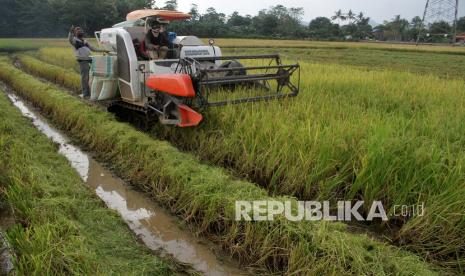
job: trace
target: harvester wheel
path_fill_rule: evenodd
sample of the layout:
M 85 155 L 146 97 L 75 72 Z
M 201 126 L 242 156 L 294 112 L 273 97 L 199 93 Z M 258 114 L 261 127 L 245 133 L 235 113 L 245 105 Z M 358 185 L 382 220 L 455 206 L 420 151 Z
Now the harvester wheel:
M 228 61 L 223 63 L 219 68 L 238 69 L 236 70 L 235 70 L 224 72 L 224 77 L 240 76 L 245 75 L 247 74 L 245 69 L 244 71 L 244 67 L 240 62 L 233 60 L 232 61 Z M 234 91 L 238 85 L 239 84 L 228 84 L 221 86 L 224 88 L 231 91 Z
M 226 72 L 225 76 L 235 76 L 246 75 L 246 71 L 243 69 L 244 67 L 240 62 L 233 60 L 232 61 L 228 61 L 222 64 L 219 68 L 237 68 L 237 70 L 230 71 Z

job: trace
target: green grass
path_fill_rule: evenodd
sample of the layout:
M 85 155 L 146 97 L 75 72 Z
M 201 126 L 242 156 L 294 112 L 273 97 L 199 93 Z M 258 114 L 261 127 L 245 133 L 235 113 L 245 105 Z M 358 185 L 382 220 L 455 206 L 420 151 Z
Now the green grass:
M 37 75 L 47 79 L 53 82 L 66 87 L 74 92 L 81 92 L 81 82 L 80 75 L 71 69 L 65 69 L 61 67 L 54 66 L 46 64 L 40 62 L 36 59 L 27 55 L 19 55 L 19 58 L 23 64 L 28 64 L 28 70 Z
M 395 205 L 426 204 L 426 215 L 408 220 L 392 218 L 391 224 L 384 225 L 388 229 L 393 224 L 401 224 L 400 230 L 391 232 L 394 242 L 442 264 L 462 269 L 465 262 L 465 214 L 462 209 L 465 205 L 464 164 L 465 129 L 463 122 L 465 101 L 464 96 L 465 86 L 462 81 L 445 81 L 433 76 L 419 76 L 407 73 L 393 72 L 366 72 L 350 67 L 330 65 L 318 65 L 302 62 L 302 91 L 298 97 L 287 101 L 235 106 L 218 109 L 210 109 L 202 126 L 194 129 L 181 129 L 158 126 L 152 135 L 166 139 L 212 163 L 230 167 L 239 175 L 261 184 L 274 194 L 294 195 L 300 199 L 337 200 L 363 200 L 368 203 L 380 199 L 392 215 Z
M 430 75 L 424 76 L 389 71 L 381 72 L 367 72 L 353 67 L 302 63 L 302 93 L 296 98 L 289 101 L 230 107 L 210 110 L 202 127 L 186 130 L 167 127 L 155 128 L 153 134 L 164 138 L 212 163 L 232 167 L 239 175 L 261 184 L 274 193 L 292 195 L 301 199 L 338 200 L 382 200 L 392 214 L 394 205 L 426 203 L 427 215 L 409 220 L 392 219 L 392 224 L 399 224 L 404 227 L 391 235 L 396 243 L 435 259 L 440 263 L 461 268 L 465 262 L 465 243 L 461 237 L 465 234 L 465 215 L 461 206 L 465 206 L 465 190 L 463 174 L 463 145 L 465 141 L 461 136 L 465 131 L 461 120 L 465 103 L 463 99 L 464 84 L 460 81 L 446 81 Z
M 465 79 L 465 55 L 460 55 L 452 53 L 433 51 L 429 52 L 425 51 L 393 51 L 392 49 L 364 48 L 356 48 L 352 47 L 340 48 L 323 47 L 321 48 L 298 48 L 286 47 L 278 48 L 274 47 L 264 48 L 253 48 L 229 47 L 223 49 L 223 55 L 237 55 L 252 54 L 277 53 L 281 54 L 282 58 L 290 62 L 308 62 L 322 64 L 337 64 L 355 66 L 360 69 L 369 71 L 374 70 L 393 70 L 405 72 L 410 72 L 425 75 L 433 74 L 448 79 Z M 46 47 L 39 50 L 36 55 L 40 59 L 49 63 L 65 68 L 69 68 L 77 72 L 80 70 L 70 47 Z
M 71 47 L 64 48 L 62 47 L 47 47 L 39 50 L 36 54 L 38 58 L 51 64 L 59 66 L 63 68 L 68 68 L 74 70 L 75 72 L 79 72 L 79 66 L 77 62 Z
M 16 272 L 20 275 L 121 274 L 128 275 L 132 274 L 136 275 L 147 274 L 167 275 L 173 273 L 168 265 L 153 255 L 139 242 L 122 220 L 115 212 L 108 210 L 98 198 L 85 185 L 66 159 L 57 152 L 57 146 L 32 126 L 28 120 L 7 100 L 4 92 L 0 90 L 0 201 L 14 210 L 16 224 L 7 231 L 8 239 L 17 257 L 15 261 Z
M 295 40 L 245 39 L 217 39 L 216 44 L 223 48 L 237 48 L 237 47 L 250 49 L 251 48 L 278 48 L 311 49 L 333 49 L 337 50 L 350 49 L 356 50 L 360 49 L 375 50 L 381 50 L 403 52 L 420 52 L 439 53 L 463 55 L 465 54 L 465 47 L 461 46 L 456 47 L 448 45 L 419 45 L 400 43 L 389 43 L 367 42 L 329 42 L 319 41 L 299 40 Z M 208 40 L 203 40 L 207 44 Z
M 419 274 L 423 275 L 434 274 L 435 269 L 416 256 L 393 247 L 376 241 L 364 235 L 349 233 L 346 225 L 338 223 L 324 222 L 291 222 L 280 218 L 273 222 L 256 222 L 234 221 L 234 204 L 236 200 L 283 199 L 269 197 L 266 191 L 248 182 L 237 180 L 227 174 L 225 170 L 200 164 L 197 158 L 179 151 L 167 143 L 155 140 L 125 124 L 119 123 L 108 113 L 99 111 L 50 85 L 42 83 L 16 69 L 6 61 L 1 61 L 0 66 L 0 77 L 23 96 L 42 109 L 47 116 L 103 159 L 111 164 L 125 177 L 129 178 L 135 185 L 149 193 L 155 198 L 194 226 L 197 233 L 205 235 L 220 244 L 233 255 L 239 258 L 244 265 L 251 265 L 273 272 L 302 274 L 307 273 L 324 274 L 391 274 L 406 275 Z
M 326 42 L 299 40 L 273 40 L 251 39 L 216 39 L 216 44 L 223 48 L 234 48 L 238 47 L 245 48 L 284 48 L 307 49 L 356 49 L 379 50 L 409 52 L 420 52 L 441 53 L 465 55 L 465 47 L 456 47 L 440 45 L 441 46 L 421 45 L 419 46 L 403 44 L 359 42 Z M 34 50 L 46 47 L 62 47 L 69 46 L 66 37 L 62 38 L 49 39 L 45 38 L 26 38 L 0 39 L 0 51 Z M 87 38 L 92 44 L 96 44 L 95 38 Z M 203 39 L 204 43 L 208 45 L 208 39 Z
M 308 49 L 282 48 L 236 48 L 224 48 L 222 53 L 226 55 L 249 54 L 280 53 L 282 57 L 288 60 L 301 62 L 303 61 L 322 64 L 336 64 L 356 66 L 366 70 L 382 70 L 386 69 L 421 74 L 433 74 L 448 79 L 452 78 L 465 79 L 465 55 L 447 54 L 439 52 L 430 52 L 420 51 L 416 52 L 398 51 L 393 51 L 385 49 L 359 49 L 355 48 L 337 49 L 328 48 Z
M 240 176 L 259 183 L 273 193 L 291 195 L 302 199 L 341 200 L 362 199 L 366 201 L 383 200 L 385 206 L 392 212 L 395 205 L 426 203 L 427 215 L 407 220 L 391 220 L 403 227 L 391 234 L 394 242 L 444 266 L 451 266 L 460 270 L 464 263 L 464 249 L 465 219 L 463 211 L 465 204 L 465 191 L 463 175 L 464 155 L 463 99 L 464 83 L 454 80 L 446 81 L 433 76 L 418 76 L 413 74 L 387 71 L 383 72 L 368 72 L 350 67 L 331 65 L 318 65 L 302 62 L 302 75 L 307 76 L 302 82 L 302 93 L 295 99 L 286 101 L 237 106 L 210 110 L 203 125 L 193 129 L 178 129 L 170 127 L 159 127 L 152 132 L 155 136 L 169 140 L 183 149 L 193 152 L 203 160 L 231 168 Z M 47 74 L 49 66 L 37 61 L 28 60 L 25 65 L 32 68 L 43 68 L 42 73 Z
M 54 46 L 59 47 L 63 47 L 69 44 L 66 39 L 32 39 L 21 38 L 17 39 L 0 39 L 0 52 L 11 52 L 24 51 L 37 50 L 44 47 L 50 47 Z

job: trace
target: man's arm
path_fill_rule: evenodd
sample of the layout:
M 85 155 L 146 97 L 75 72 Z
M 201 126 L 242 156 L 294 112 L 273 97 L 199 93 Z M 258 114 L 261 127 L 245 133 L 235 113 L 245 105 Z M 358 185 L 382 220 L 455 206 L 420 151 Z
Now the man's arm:
M 74 26 L 71 26 L 68 36 L 68 40 L 71 45 L 74 46 L 75 46 L 74 33 Z
M 107 50 L 96 48 L 92 46 L 88 43 L 86 43 L 87 46 L 91 51 L 96 52 L 104 52 L 106 53 L 110 51 Z

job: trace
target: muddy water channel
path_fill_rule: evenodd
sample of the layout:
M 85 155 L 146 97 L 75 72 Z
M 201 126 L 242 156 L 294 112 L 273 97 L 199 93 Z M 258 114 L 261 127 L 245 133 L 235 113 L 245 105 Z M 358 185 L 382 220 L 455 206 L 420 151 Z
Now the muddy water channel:
M 31 119 L 34 126 L 54 142 L 59 144 L 59 152 L 67 158 L 73 167 L 87 184 L 105 202 L 108 207 L 117 211 L 135 234 L 139 237 L 148 248 L 162 255 L 173 257 L 177 262 L 189 265 L 198 272 L 207 275 L 247 275 L 244 271 L 239 269 L 237 264 L 230 261 L 219 260 L 213 246 L 208 242 L 195 237 L 189 230 L 181 228 L 176 218 L 172 216 L 142 193 L 132 190 L 125 182 L 115 176 L 78 147 L 71 144 L 66 136 L 49 125 L 44 118 L 32 111 L 15 95 L 9 94 L 8 96 L 14 105 L 27 117 Z

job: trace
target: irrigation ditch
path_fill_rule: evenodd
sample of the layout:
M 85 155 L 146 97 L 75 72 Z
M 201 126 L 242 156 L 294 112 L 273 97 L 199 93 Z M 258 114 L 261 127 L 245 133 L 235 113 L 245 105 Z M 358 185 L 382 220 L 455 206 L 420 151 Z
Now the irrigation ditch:
M 160 257 L 174 260 L 193 274 L 200 273 L 204 275 L 249 275 L 245 270 L 241 270 L 237 264 L 222 252 L 220 248 L 208 241 L 197 237 L 176 218 L 172 216 L 142 193 L 132 189 L 130 185 L 115 175 L 87 153 L 72 143 L 66 135 L 53 127 L 41 116 L 33 111 L 10 90 L 8 96 L 14 106 L 18 108 L 24 116 L 30 119 L 35 127 L 55 143 L 59 145 L 59 153 L 66 157 L 82 179 L 110 209 L 117 211 L 137 237 L 150 249 Z

